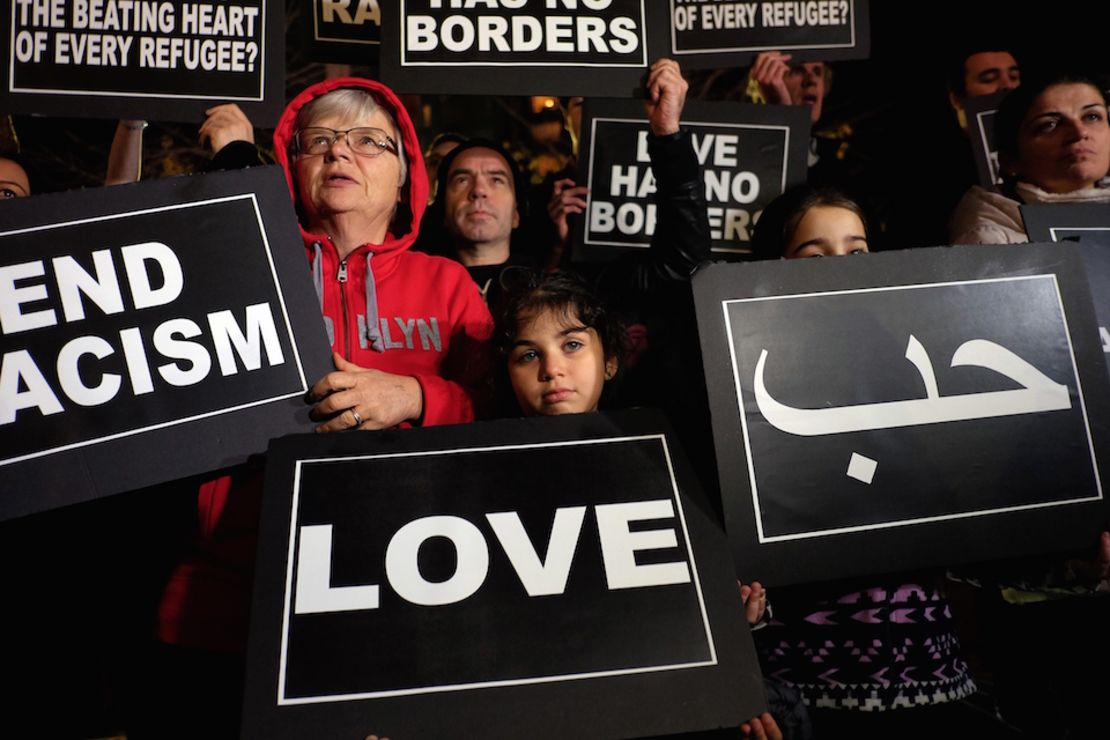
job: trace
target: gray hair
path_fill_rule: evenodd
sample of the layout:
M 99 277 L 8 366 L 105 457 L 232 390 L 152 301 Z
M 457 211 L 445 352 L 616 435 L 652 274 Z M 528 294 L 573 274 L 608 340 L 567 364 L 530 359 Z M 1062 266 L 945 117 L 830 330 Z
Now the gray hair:
M 332 117 L 344 120 L 361 120 L 366 119 L 381 111 L 389 121 L 393 129 L 392 134 L 396 144 L 400 168 L 399 186 L 403 186 L 407 180 L 408 166 L 401 135 L 395 120 L 389 111 L 377 101 L 370 92 L 357 88 L 340 88 L 320 96 L 304 106 L 298 112 L 294 127 L 296 131 L 313 125 L 316 120 Z

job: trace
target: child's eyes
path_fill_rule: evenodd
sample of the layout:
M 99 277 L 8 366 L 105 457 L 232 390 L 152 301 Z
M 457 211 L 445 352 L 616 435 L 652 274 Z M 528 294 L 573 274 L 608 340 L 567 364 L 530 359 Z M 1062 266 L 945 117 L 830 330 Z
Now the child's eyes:
M 533 350 L 527 350 L 518 354 L 515 358 L 515 362 L 519 364 L 524 364 L 533 361 L 538 357 L 538 353 Z
M 575 351 L 583 347 L 584 343 L 578 340 L 569 340 L 565 343 L 564 348 L 570 351 Z

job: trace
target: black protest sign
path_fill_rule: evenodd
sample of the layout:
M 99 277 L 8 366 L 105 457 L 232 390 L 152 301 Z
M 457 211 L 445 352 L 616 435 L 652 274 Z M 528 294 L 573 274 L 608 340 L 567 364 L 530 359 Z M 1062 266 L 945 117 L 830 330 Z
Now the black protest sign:
M 6 203 L 0 242 L 0 331 L 3 341 L 0 380 L 0 520 L 233 465 L 263 451 L 272 436 L 308 428 L 307 407 L 302 398 L 311 384 L 330 369 L 330 353 L 283 174 L 277 166 L 37 197 Z
M 998 156 L 994 136 L 994 122 L 999 104 L 1008 91 L 1003 91 L 989 95 L 968 98 L 963 102 L 967 124 L 967 131 L 976 165 L 980 185 L 991 190 L 1002 182 L 1000 174 Z
M 1055 204 L 1022 204 L 1021 209 L 1023 221 L 1030 238 L 1036 241 L 1069 242 L 1078 242 L 1089 284 L 1099 325 L 1099 340 L 1110 370 L 1110 204 L 1059 203 Z
M 675 58 L 686 68 L 726 67 L 747 65 L 759 52 L 780 51 L 791 54 L 795 62 L 867 58 L 869 54 L 868 0 L 761 0 L 754 2 L 731 0 L 664 0 L 650 3 L 649 29 L 652 59 L 664 56 Z
M 759 669 L 740 605 L 726 540 L 683 457 L 653 412 L 616 415 L 588 414 L 353 435 L 299 435 L 274 441 L 269 452 L 249 648 L 243 734 L 244 738 L 363 737 L 371 733 L 393 737 L 631 737 L 733 726 L 762 710 L 763 698 Z
M 376 63 L 381 39 L 381 3 L 377 0 L 312 0 L 310 9 L 306 7 L 304 12 L 311 12 L 311 17 L 302 25 L 307 36 L 309 57 L 317 61 L 362 64 Z
M 635 95 L 645 76 L 648 64 L 643 0 L 493 0 L 478 2 L 467 0 L 383 0 L 383 53 L 380 61 L 383 80 L 401 92 L 530 95 L 534 94 L 627 97 Z
M 1073 247 L 1054 246 L 937 248 L 833 259 L 714 266 L 695 275 L 694 286 L 727 526 L 741 579 L 756 573 L 768 582 L 788 583 L 1064 549 L 1092 542 L 1107 514 L 1102 483 L 1108 472 L 1110 392 L 1080 259 Z
M 283 104 L 284 66 L 284 9 L 282 4 L 255 0 L 231 0 L 217 3 L 163 0 L 5 0 L 4 16 L 12 19 L 8 31 L 0 35 L 7 67 L 4 85 L 0 89 L 0 108 L 14 112 L 72 116 L 76 104 L 82 116 L 202 121 L 204 110 L 222 102 L 237 102 L 258 126 L 275 122 Z
M 748 254 L 752 228 L 764 206 L 788 187 L 805 181 L 809 118 L 805 108 L 690 101 L 684 108 L 682 126 L 689 134 L 703 173 L 713 251 L 724 256 Z M 575 257 L 581 260 L 604 260 L 626 249 L 649 247 L 659 213 L 655 201 L 656 184 L 648 154 L 649 129 L 642 105 L 634 101 L 588 100 L 584 103 L 580 157 L 589 190 L 586 212 L 575 230 Z

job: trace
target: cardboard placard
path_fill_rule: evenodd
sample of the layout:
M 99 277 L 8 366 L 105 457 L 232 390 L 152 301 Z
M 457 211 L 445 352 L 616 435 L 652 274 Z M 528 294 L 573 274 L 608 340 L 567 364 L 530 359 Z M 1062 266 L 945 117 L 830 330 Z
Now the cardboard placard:
M 726 520 L 740 576 L 778 584 L 874 573 L 1057 550 L 1091 543 L 1106 518 L 1104 487 L 1108 471 L 1110 393 L 1081 262 L 1074 247 L 1034 245 L 933 248 L 824 260 L 801 260 L 714 266 L 695 275 L 694 286 Z
M 284 174 L 276 166 L 19 199 L 5 204 L 4 227 L 0 233 L 0 520 L 235 465 L 264 450 L 271 436 L 310 429 L 303 394 L 331 367 L 329 346 L 307 268 Z
M 311 7 L 304 10 L 312 15 L 304 25 L 309 57 L 318 61 L 367 65 L 377 63 L 379 46 L 381 42 L 381 3 L 377 0 L 312 0 Z
M 683 67 L 690 69 L 748 65 L 762 51 L 780 51 L 791 54 L 794 62 L 868 58 L 869 52 L 868 0 L 805 0 L 801 2 L 773 0 L 742 2 L 738 0 L 664 0 L 651 3 L 649 25 L 653 59 L 665 56 L 679 60 Z
M 725 539 L 685 462 L 656 414 L 641 411 L 614 416 L 587 414 L 375 433 L 294 436 L 275 441 L 270 448 L 250 636 L 243 734 L 244 738 L 363 737 L 371 733 L 393 737 L 437 737 L 475 733 L 491 737 L 629 737 L 736 726 L 765 706 L 759 668 L 741 608 Z
M 5 76 L 0 91 L 0 111 L 71 116 L 77 103 L 83 116 L 189 121 L 202 121 L 205 109 L 224 102 L 238 103 L 258 127 L 275 123 L 284 103 L 284 6 L 263 0 L 234 0 L 220 3 L 171 0 L 4 0 L 2 10 L 8 30 L 0 35 Z
M 1078 242 L 1089 284 L 1099 325 L 1099 340 L 1110 371 L 1110 204 L 1070 203 L 1057 204 L 1022 204 L 1021 211 L 1027 234 L 1035 241 Z
M 514 95 L 570 95 L 628 97 L 638 96 L 648 65 L 645 19 L 646 0 L 495 0 L 489 3 L 465 3 L 460 0 L 382 0 L 383 13 L 381 70 L 383 80 L 400 92 Z
M 964 103 L 968 129 L 967 131 L 976 165 L 980 185 L 985 188 L 993 189 L 1002 182 L 999 169 L 998 153 L 995 145 L 994 134 L 994 120 L 1000 103 L 1009 91 L 1002 91 L 990 95 L 967 98 Z
M 751 230 L 763 207 L 788 187 L 805 182 L 809 121 L 808 111 L 801 107 L 688 101 L 683 111 L 682 128 L 688 131 L 703 171 L 713 252 L 722 255 L 748 254 Z M 629 248 L 649 248 L 656 218 L 655 181 L 647 151 L 648 126 L 641 104 L 631 101 L 587 99 L 584 104 L 580 158 L 582 175 L 590 189 L 585 212 L 574 233 L 576 260 L 605 260 Z

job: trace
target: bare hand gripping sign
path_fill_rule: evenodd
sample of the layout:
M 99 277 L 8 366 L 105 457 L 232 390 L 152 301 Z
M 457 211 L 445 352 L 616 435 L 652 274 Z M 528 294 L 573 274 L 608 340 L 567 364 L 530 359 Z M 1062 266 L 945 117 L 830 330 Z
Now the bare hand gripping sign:
M 381 56 L 383 78 L 399 91 L 440 92 L 531 94 L 540 89 L 559 95 L 591 95 L 630 96 L 648 66 L 644 0 L 395 0 L 383 7 L 383 47 L 390 50 Z M 528 68 L 528 75 L 520 75 L 520 68 Z
M 4 37 L 7 71 L 4 89 L 10 110 L 49 113 L 66 113 L 76 95 L 81 97 L 82 112 L 87 115 L 195 120 L 215 102 L 236 101 L 261 122 L 274 117 L 280 105 L 282 74 L 266 74 L 267 67 L 282 69 L 282 6 L 260 0 L 236 0 L 232 2 L 184 2 L 172 0 L 7 0 L 10 23 Z
M 308 423 L 302 399 L 310 379 L 323 374 L 328 353 L 280 175 L 270 168 L 243 173 L 172 179 L 155 184 L 34 198 L 13 205 L 9 227 L 0 233 L 0 482 L 0 518 L 227 466 L 261 450 L 271 433 Z M 279 227 L 274 234 L 262 218 L 263 209 L 277 208 Z M 310 328 L 299 340 L 293 333 L 293 321 Z M 48 220 L 58 212 L 68 215 L 64 221 Z M 306 344 L 313 360 L 302 358 Z
M 757 552 L 765 567 L 778 571 L 780 561 L 796 565 L 784 577 L 841 575 L 955 562 L 1066 547 L 1094 534 L 1106 511 L 1104 495 L 1107 385 L 1077 253 L 1031 248 L 971 247 L 873 255 L 812 263 L 750 264 L 733 274 L 696 278 L 695 291 L 713 283 L 729 297 L 714 302 L 699 295 L 699 323 L 705 324 L 713 313 L 720 324 L 702 335 L 707 357 L 728 356 L 727 362 L 706 362 L 714 419 L 715 438 L 734 554 Z M 1035 540 L 1009 535 L 1035 523 L 1052 523 L 1053 531 Z M 870 555 L 882 547 L 882 563 Z

